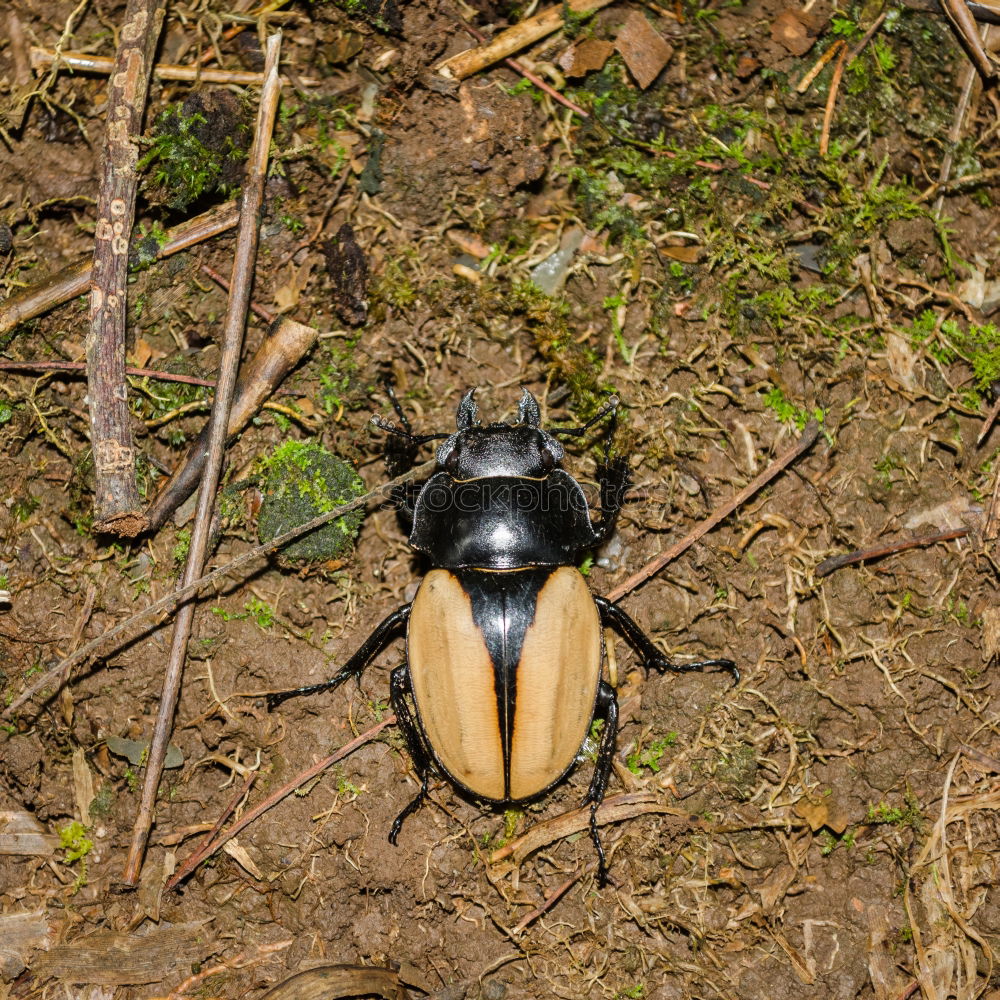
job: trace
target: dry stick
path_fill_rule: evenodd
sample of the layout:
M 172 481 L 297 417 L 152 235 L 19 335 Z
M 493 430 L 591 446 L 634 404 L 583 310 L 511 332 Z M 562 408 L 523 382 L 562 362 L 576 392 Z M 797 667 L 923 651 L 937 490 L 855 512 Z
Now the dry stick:
M 513 936 L 521 933 L 535 920 L 541 916 L 549 909 L 578 881 L 582 878 L 585 872 L 581 871 L 565 881 L 546 897 L 543 903 L 523 917 L 512 930 Z
M 836 102 L 837 95 L 842 77 L 847 55 L 847 43 L 841 40 L 838 59 L 834 69 L 824 113 L 821 135 L 819 145 L 819 156 L 826 156 L 828 152 L 831 126 Z
M 614 603 L 635 589 L 680 555 L 692 544 L 713 528 L 775 477 L 779 473 L 808 450 L 819 436 L 819 423 L 812 419 L 806 426 L 797 444 L 783 454 L 749 484 L 709 517 L 703 521 L 686 536 L 663 552 L 609 593 L 606 597 Z
M 507 66 L 557 101 L 584 118 L 590 117 L 586 111 L 574 102 L 564 96 L 535 74 L 528 70 L 523 65 L 513 58 L 506 58 L 504 61 Z M 460 20 L 461 26 L 481 42 L 485 42 L 486 38 L 480 31 Z
M 95 479 L 95 529 L 129 537 L 139 534 L 146 525 L 138 492 L 125 371 L 125 340 L 129 238 L 133 225 L 138 179 L 137 172 L 138 148 L 153 56 L 162 26 L 166 0 L 129 0 L 119 36 L 119 46 L 108 86 L 105 144 L 97 210 L 90 298 L 90 328 L 86 344 L 90 430 Z
M 314 328 L 285 318 L 280 318 L 251 359 L 241 368 L 225 434 L 228 440 L 242 431 L 275 389 L 316 343 L 319 334 Z M 168 518 L 197 488 L 209 450 L 209 427 L 206 426 L 169 479 L 156 496 L 147 514 L 150 531 L 157 531 Z
M 207 264 L 202 263 L 199 268 L 224 290 L 228 293 L 230 290 L 230 283 L 223 275 Z M 251 300 L 250 305 L 250 309 L 263 320 L 268 324 L 272 324 L 275 319 L 275 314 Z
M 173 64 L 155 64 L 151 70 L 157 79 L 190 82 L 228 84 L 243 86 L 261 86 L 264 80 L 264 74 L 257 72 L 199 68 Z M 72 70 L 106 75 L 112 72 L 113 62 L 110 58 L 75 52 L 62 52 L 57 55 L 54 50 L 34 46 L 31 50 L 31 59 L 33 67 L 40 68 L 55 63 Z M 302 85 L 310 87 L 320 86 L 321 81 L 310 78 L 297 78 Z M 282 77 L 282 85 L 288 85 L 289 81 Z
M 614 0 L 566 0 L 565 4 L 549 8 L 527 19 L 500 33 L 487 45 L 459 53 L 439 63 L 436 68 L 437 72 L 449 79 L 462 80 L 498 62 L 556 31 L 564 25 L 566 13 L 581 15 L 592 13 L 609 5 Z
M 173 610 L 179 603 L 192 597 L 217 581 L 259 558 L 277 551 L 292 541 L 352 511 L 362 508 L 375 499 L 390 500 L 394 489 L 432 472 L 436 467 L 436 459 L 432 458 L 390 481 L 349 502 L 337 507 L 279 535 L 267 542 L 254 547 L 194 581 L 171 592 L 97 637 L 35 679 L 34 683 L 0 713 L 0 719 L 9 719 L 16 710 L 55 681 L 63 672 L 106 647 L 106 657 L 130 640 L 123 638 L 137 623 L 154 617 L 161 612 Z
M 804 94 L 815 79 L 826 65 L 846 44 L 841 40 L 833 43 L 824 51 L 810 70 L 805 75 L 796 87 L 796 91 L 800 94 Z
M 976 447 L 980 446 L 1000 413 L 1000 397 L 998 397 L 990 411 L 985 418 L 976 442 Z
M 264 185 L 273 125 L 281 88 L 277 70 L 281 38 L 280 31 L 267 38 L 264 77 L 256 128 L 243 188 L 232 275 L 232 286 L 225 318 L 217 387 L 210 422 L 208 454 L 199 492 L 197 510 L 183 582 L 187 586 L 202 574 L 225 447 L 230 409 L 234 393 L 256 258 Z M 196 602 L 190 601 L 181 606 L 175 619 L 173 639 L 151 743 L 142 795 L 123 876 L 125 884 L 137 885 L 180 688 L 187 643 L 191 630 Z
M 0 334 L 6 333 L 20 323 L 40 315 L 86 292 L 90 283 L 93 261 L 89 255 L 85 260 L 72 264 L 46 279 L 42 283 L 12 297 L 0 304 Z M 234 202 L 227 202 L 167 231 L 164 241 L 156 253 L 157 260 L 165 258 L 233 228 L 238 221 L 238 212 Z M 133 236 L 133 245 L 138 242 Z
M 964 0 L 940 0 L 942 10 L 955 29 L 966 52 L 984 79 L 989 80 L 997 75 L 997 70 L 990 58 L 980 37 L 977 24 Z
M 86 364 L 82 362 L 54 361 L 50 362 L 21 361 L 0 361 L 0 371 L 82 371 L 86 371 Z M 161 381 L 174 382 L 214 388 L 215 380 L 206 379 L 153 369 L 126 366 L 126 374 L 131 377 L 145 377 Z
M 178 870 L 165 885 L 165 889 L 171 889 L 193 872 L 204 859 L 214 853 L 251 823 L 295 790 L 332 765 L 343 759 L 381 733 L 383 729 L 396 722 L 396 716 L 392 714 L 333 753 L 333 754 L 302 772 L 271 795 L 233 825 L 210 841 L 199 846 L 182 864 Z
M 814 571 L 815 576 L 822 577 L 844 566 L 873 559 L 911 549 L 965 537 L 969 534 L 969 529 L 955 529 L 947 531 L 895 543 L 888 543 L 828 558 L 819 564 Z

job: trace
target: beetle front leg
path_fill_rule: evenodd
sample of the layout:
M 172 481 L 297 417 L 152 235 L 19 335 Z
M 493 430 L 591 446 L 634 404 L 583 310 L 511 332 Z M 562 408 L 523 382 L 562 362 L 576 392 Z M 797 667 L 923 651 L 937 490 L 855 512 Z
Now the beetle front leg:
M 371 661 L 401 634 L 408 620 L 412 604 L 406 604 L 393 612 L 383 620 L 369 636 L 362 645 L 333 678 L 323 682 L 267 695 L 268 710 L 272 710 L 283 701 L 294 696 L 310 694 L 334 688 L 350 678 L 359 676 Z
M 620 457 L 614 459 L 608 458 L 598 467 L 597 477 L 600 494 L 600 502 L 601 518 L 595 529 L 595 535 L 592 543 L 593 547 L 599 547 L 609 541 L 614 532 L 620 512 L 623 508 L 625 495 L 631 480 L 630 470 L 627 459 Z
M 397 724 L 403 734 L 415 769 L 421 781 L 420 790 L 394 820 L 388 838 L 395 847 L 400 830 L 405 820 L 420 807 L 428 792 L 428 780 L 431 763 L 417 726 L 409 707 L 408 698 L 413 693 L 407 666 L 402 666 L 393 670 L 390 679 L 390 700 L 397 717 Z
M 598 885 L 603 887 L 612 881 L 608 874 L 605 852 L 599 835 L 596 817 L 597 811 L 604 798 L 612 769 L 618 734 L 618 704 L 614 689 L 606 682 L 602 680 L 599 685 L 594 718 L 603 720 L 604 724 L 590 787 L 583 804 L 590 803 L 590 835 L 598 856 Z
M 684 664 L 675 664 L 665 656 L 632 618 L 616 605 L 602 597 L 594 597 L 604 625 L 612 628 L 635 649 L 647 669 L 651 668 L 663 673 L 668 671 L 681 673 L 715 668 L 730 672 L 737 684 L 740 680 L 740 672 L 735 662 L 727 658 L 713 659 Z

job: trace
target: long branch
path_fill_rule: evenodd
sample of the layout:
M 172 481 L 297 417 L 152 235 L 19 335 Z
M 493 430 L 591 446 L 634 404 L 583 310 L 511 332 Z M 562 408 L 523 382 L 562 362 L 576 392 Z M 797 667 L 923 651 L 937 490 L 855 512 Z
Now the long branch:
M 137 174 L 138 148 L 153 56 L 163 21 L 166 0 L 129 0 L 120 34 L 114 73 L 109 77 L 106 130 L 95 237 L 90 304 L 90 328 L 87 340 L 88 394 L 95 479 L 95 529 L 130 537 L 137 535 L 146 525 L 138 492 L 125 371 L 125 338 L 129 239 L 134 221 Z

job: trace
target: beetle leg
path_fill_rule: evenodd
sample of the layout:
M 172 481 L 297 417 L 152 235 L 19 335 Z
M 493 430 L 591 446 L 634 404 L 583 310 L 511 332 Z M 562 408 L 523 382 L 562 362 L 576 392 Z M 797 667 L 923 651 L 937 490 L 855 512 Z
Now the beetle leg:
M 624 497 L 630 483 L 630 471 L 627 459 L 606 457 L 605 462 L 598 466 L 597 475 L 600 492 L 600 504 L 601 516 L 595 531 L 592 547 L 600 547 L 612 537 L 620 511 L 624 505 Z
M 604 597 L 596 596 L 595 601 L 600 612 L 603 623 L 618 632 L 636 651 L 643 660 L 646 668 L 651 668 L 663 673 L 668 671 L 677 672 L 703 671 L 708 668 L 717 668 L 731 673 L 736 684 L 740 682 L 740 672 L 734 661 L 726 658 L 713 659 L 681 664 L 675 664 L 662 653 L 640 627 L 627 613 Z
M 353 655 L 333 678 L 320 683 L 266 695 L 268 710 L 273 710 L 277 705 L 291 697 L 310 694 L 337 687 L 347 679 L 360 676 L 365 667 L 401 633 L 408 620 L 411 608 L 411 604 L 406 604 L 393 612 L 382 621 Z
M 618 733 L 618 704 L 614 689 L 606 682 L 602 680 L 599 686 L 594 718 L 603 720 L 604 724 L 590 787 L 583 803 L 591 805 L 589 826 L 591 838 L 598 856 L 598 883 L 602 888 L 611 881 L 608 873 L 605 854 L 598 830 L 596 818 L 597 811 L 605 795 L 612 768 Z
M 407 699 L 413 693 L 407 666 L 402 666 L 393 670 L 390 677 L 390 699 L 397 718 L 397 724 L 403 734 L 415 769 L 421 780 L 420 790 L 394 820 L 388 838 L 392 844 L 396 845 L 398 835 L 406 819 L 420 807 L 428 792 L 428 779 L 431 766 L 430 760 L 409 707 Z

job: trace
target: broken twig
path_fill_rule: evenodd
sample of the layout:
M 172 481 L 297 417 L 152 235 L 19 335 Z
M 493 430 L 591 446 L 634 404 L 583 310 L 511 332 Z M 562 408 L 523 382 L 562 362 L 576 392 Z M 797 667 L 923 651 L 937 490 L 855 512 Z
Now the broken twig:
M 893 543 L 888 543 L 828 558 L 816 566 L 815 576 L 822 577 L 844 566 L 866 561 L 907 550 L 965 537 L 969 534 L 969 529 L 956 529 Z
M 183 583 L 191 584 L 202 574 L 223 458 L 254 271 L 259 234 L 260 214 L 271 138 L 280 92 L 280 79 L 277 71 L 282 33 L 277 32 L 267 39 L 264 76 L 253 146 L 249 157 L 238 225 L 230 294 L 224 327 L 218 379 L 209 427 L 209 442 Z M 136 885 L 153 817 L 153 808 L 163 766 L 179 692 L 187 644 L 193 621 L 195 602 L 190 601 L 181 607 L 175 620 L 172 645 L 165 673 L 158 714 L 152 735 L 141 800 L 123 876 L 125 884 Z
M 489 44 L 453 55 L 436 66 L 437 72 L 449 79 L 462 80 L 508 57 L 560 29 L 564 25 L 567 12 L 577 16 L 593 13 L 609 5 L 613 0 L 566 0 L 565 4 L 549 8 L 522 21 L 497 35 Z
M 279 319 L 256 353 L 242 368 L 236 387 L 227 429 L 227 439 L 242 431 L 280 383 L 314 345 L 318 336 L 316 329 L 285 318 Z M 177 507 L 189 498 L 197 487 L 208 453 L 208 426 L 206 426 L 170 478 L 157 494 L 147 515 L 151 532 L 158 530 Z
M 138 148 L 153 56 L 162 25 L 166 0 L 129 0 L 120 33 L 114 69 L 109 79 L 105 137 L 90 289 L 90 328 L 86 344 L 91 442 L 95 477 L 95 529 L 131 538 L 146 527 L 138 492 L 125 374 L 125 339 L 129 238 L 133 225 L 138 178 L 137 174 Z
M 89 288 L 94 258 L 90 255 L 85 259 L 62 269 L 39 284 L 8 299 L 0 305 L 0 335 L 10 331 L 18 324 L 38 316 L 85 293 Z M 232 229 L 237 224 L 238 212 L 234 202 L 227 202 L 167 231 L 164 242 L 156 249 L 156 259 L 162 259 Z

